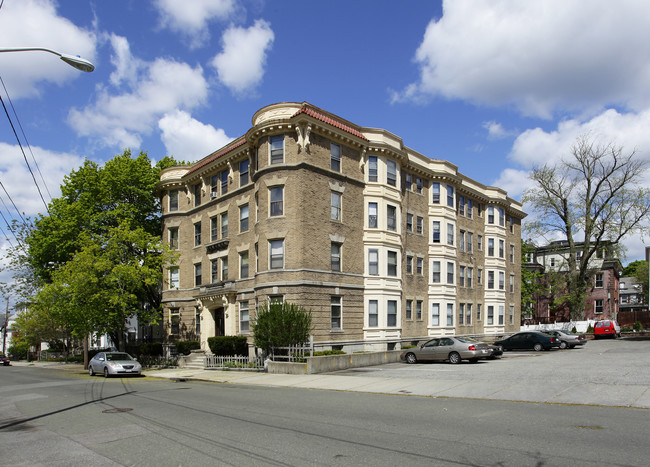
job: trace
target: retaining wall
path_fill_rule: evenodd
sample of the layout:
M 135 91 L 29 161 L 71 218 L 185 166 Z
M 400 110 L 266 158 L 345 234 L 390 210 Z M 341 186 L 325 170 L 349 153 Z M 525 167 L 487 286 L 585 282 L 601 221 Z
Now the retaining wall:
M 293 363 L 268 361 L 268 373 L 281 374 L 315 374 L 347 369 L 354 368 L 365 367 L 390 363 L 399 362 L 400 358 L 401 350 L 392 351 L 374 352 L 334 355 L 311 357 L 307 357 L 305 363 Z

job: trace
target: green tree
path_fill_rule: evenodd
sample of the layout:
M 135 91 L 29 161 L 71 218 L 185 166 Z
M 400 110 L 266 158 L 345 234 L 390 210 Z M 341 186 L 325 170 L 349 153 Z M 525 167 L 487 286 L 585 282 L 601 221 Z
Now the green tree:
M 623 148 L 610 143 L 602 145 L 588 135 L 580 137 L 571 149 L 571 155 L 557 164 L 547 164 L 532 171 L 531 178 L 536 184 L 524 193 L 522 200 L 534 213 L 537 220 L 528 222 L 527 227 L 531 236 L 544 238 L 560 234 L 568 245 L 565 274 L 566 292 L 565 301 L 569 309 L 571 319 L 583 319 L 586 295 L 593 273 L 592 260 L 609 245 L 617 246 L 626 235 L 647 230 L 649 226 L 650 200 L 650 190 L 642 186 L 645 163 L 637 158 L 635 152 L 624 153 Z
M 271 349 L 275 347 L 284 347 L 301 344 L 307 341 L 309 335 L 312 330 L 312 317 L 311 312 L 302 307 L 295 304 L 284 302 L 274 302 L 269 304 L 265 303 L 260 306 L 253 326 L 254 340 L 254 344 L 258 347 L 262 349 L 267 353 L 271 353 Z
M 649 265 L 647 261 L 643 260 L 638 260 L 630 263 L 624 268 L 623 275 L 625 277 L 633 277 L 641 284 L 643 292 L 644 298 L 644 303 L 648 303 L 649 293 L 648 287 L 649 285 Z

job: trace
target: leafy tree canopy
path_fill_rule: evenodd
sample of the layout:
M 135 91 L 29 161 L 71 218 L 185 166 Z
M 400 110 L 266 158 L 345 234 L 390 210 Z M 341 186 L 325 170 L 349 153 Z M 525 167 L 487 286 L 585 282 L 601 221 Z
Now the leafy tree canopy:
M 301 344 L 307 341 L 309 335 L 312 330 L 312 317 L 311 312 L 302 307 L 295 304 L 284 302 L 274 302 L 269 304 L 265 303 L 260 306 L 256 317 L 256 321 L 253 326 L 254 338 L 254 344 L 269 354 L 274 347 L 284 347 Z

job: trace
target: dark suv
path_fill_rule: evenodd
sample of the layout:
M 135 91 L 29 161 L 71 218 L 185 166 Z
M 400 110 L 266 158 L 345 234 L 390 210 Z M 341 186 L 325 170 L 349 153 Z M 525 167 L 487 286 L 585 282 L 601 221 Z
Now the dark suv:
M 495 342 L 496 345 L 502 346 L 503 350 L 516 350 L 514 349 L 542 351 L 542 349 L 549 350 L 554 347 L 560 347 L 560 341 L 555 337 L 544 334 L 540 332 L 530 331 L 517 333 L 507 338 Z

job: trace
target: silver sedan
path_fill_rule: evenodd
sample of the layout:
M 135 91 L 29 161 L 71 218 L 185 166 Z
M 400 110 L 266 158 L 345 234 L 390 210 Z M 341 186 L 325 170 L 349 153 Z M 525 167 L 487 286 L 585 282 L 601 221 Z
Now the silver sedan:
M 448 361 L 453 364 L 457 364 L 464 360 L 475 362 L 482 358 L 487 358 L 491 356 L 492 352 L 487 343 L 464 337 L 443 337 L 429 340 L 421 346 L 409 349 L 405 349 L 401 354 L 401 360 L 411 364 L 420 361 Z
M 584 334 L 580 335 L 557 330 L 544 331 L 544 333 L 548 335 L 553 336 L 560 340 L 560 349 L 573 348 L 578 345 L 585 345 L 587 341 Z
M 113 375 L 140 375 L 142 368 L 139 362 L 126 353 L 122 352 L 100 352 L 93 357 L 89 363 L 89 373 L 91 377 L 97 374 L 102 374 L 106 377 Z

